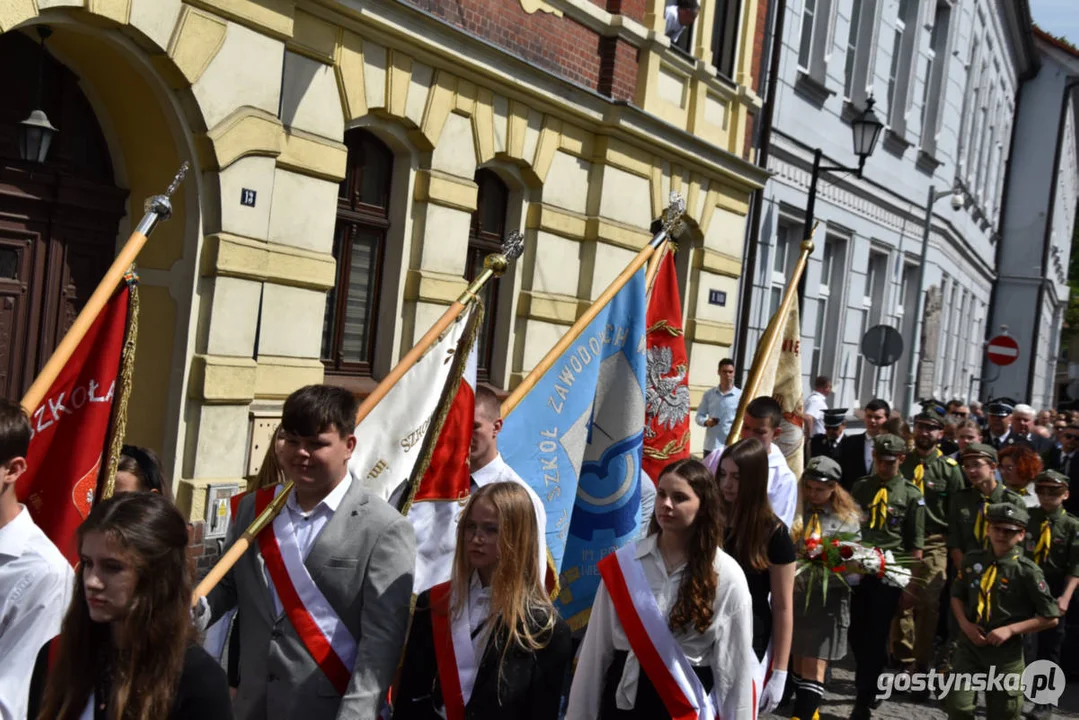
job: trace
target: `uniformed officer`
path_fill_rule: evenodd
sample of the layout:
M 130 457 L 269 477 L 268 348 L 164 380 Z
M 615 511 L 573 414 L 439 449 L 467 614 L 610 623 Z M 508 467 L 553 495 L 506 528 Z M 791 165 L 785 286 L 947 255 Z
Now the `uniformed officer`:
M 815 435 L 810 439 L 810 457 L 825 456 L 838 462 L 838 446 L 844 435 L 845 427 L 845 418 L 848 408 L 837 408 L 823 411 L 824 433 Z
M 998 398 L 990 401 L 986 406 L 987 424 L 987 430 L 985 434 L 986 444 L 991 445 L 996 451 L 1010 444 L 1014 444 L 1015 440 L 1011 435 L 1011 416 L 1016 402 L 1010 398 Z
M 986 549 L 975 549 L 966 554 L 952 588 L 952 609 L 961 631 L 952 662 L 952 671 L 956 673 L 989 673 L 1021 676 L 1025 668 L 1021 635 L 1054 627 L 1058 623 L 1059 609 L 1047 586 L 1041 569 L 1023 554 L 1020 547 L 1029 517 L 1025 508 L 1008 503 L 991 504 L 986 513 L 989 527 L 990 546 Z M 1021 716 L 1023 693 L 1021 682 L 1018 678 L 1004 681 L 1005 690 L 985 689 L 987 716 L 990 720 L 1018 720 Z M 975 691 L 967 686 L 950 690 L 946 700 L 949 718 L 966 720 L 975 718 Z
M 899 468 L 906 455 L 906 443 L 896 435 L 884 433 L 874 439 L 874 474 L 858 480 L 850 493 L 862 508 L 861 536 L 864 543 L 884 550 L 907 551 L 914 560 L 921 560 L 925 536 L 925 503 L 921 492 L 900 473 Z M 892 618 L 901 599 L 904 607 L 910 607 L 914 604 L 913 583 L 904 591 L 886 584 L 874 576 L 865 576 L 854 590 L 851 605 L 851 642 L 856 664 L 856 698 L 851 720 L 863 720 L 870 717 L 877 690 L 878 678 L 887 658 L 887 641 Z M 916 565 L 912 570 L 917 575 L 919 571 Z
M 964 553 L 988 547 L 989 539 L 986 511 L 991 504 L 1005 502 L 1011 503 L 1019 507 L 1024 507 L 1022 498 L 997 480 L 997 451 L 988 444 L 972 443 L 960 454 L 962 467 L 967 476 L 970 486 L 957 493 L 949 509 L 947 544 L 954 567 L 962 567 Z
M 1052 596 L 1056 598 L 1062 618 L 1067 613 L 1075 590 L 1079 583 L 1079 519 L 1065 511 L 1063 504 L 1069 493 L 1069 477 L 1059 472 L 1047 469 L 1035 478 L 1035 488 L 1040 505 L 1030 510 L 1026 541 L 1026 554 L 1042 571 Z M 1057 627 L 1041 631 L 1033 639 L 1030 656 L 1061 664 L 1061 650 L 1066 633 L 1065 623 L 1061 622 Z M 1046 718 L 1050 715 L 1049 706 L 1038 706 L 1031 717 Z
M 932 660 L 933 646 L 940 617 L 940 596 L 946 582 L 948 557 L 946 541 L 950 504 L 964 486 L 961 470 L 955 460 L 945 456 L 939 446 L 945 421 L 941 408 L 928 403 L 914 419 L 914 451 L 908 455 L 900 468 L 901 474 L 922 492 L 925 500 L 925 540 L 921 576 L 923 583 L 915 588 L 915 607 L 898 611 L 892 629 L 892 655 L 912 671 L 927 672 Z

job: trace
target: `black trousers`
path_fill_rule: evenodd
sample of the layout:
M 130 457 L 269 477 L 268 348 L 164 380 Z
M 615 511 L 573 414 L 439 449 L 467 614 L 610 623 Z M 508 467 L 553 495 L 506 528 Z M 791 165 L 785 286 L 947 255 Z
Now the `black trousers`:
M 853 590 L 851 606 L 850 642 L 856 664 L 855 683 L 857 704 L 867 706 L 873 703 L 878 692 L 878 678 L 887 663 L 889 631 L 902 591 L 898 588 L 887 585 L 875 577 L 865 576 Z
M 606 674 L 599 716 L 600 720 L 669 720 L 670 714 L 642 667 L 640 673 L 637 688 L 637 695 L 633 710 L 621 710 L 616 707 L 616 690 L 622 674 L 628 653 L 624 651 L 616 651 L 614 658 Z M 706 692 L 711 692 L 714 682 L 711 666 L 694 666 L 694 670 Z

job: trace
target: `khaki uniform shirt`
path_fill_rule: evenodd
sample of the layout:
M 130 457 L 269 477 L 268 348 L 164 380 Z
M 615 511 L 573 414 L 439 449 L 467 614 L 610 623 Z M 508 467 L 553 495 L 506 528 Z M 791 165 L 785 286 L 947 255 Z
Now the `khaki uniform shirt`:
M 927 536 L 946 534 L 948 530 L 949 510 L 952 499 L 966 486 L 957 461 L 942 454 L 939 448 L 934 448 L 925 460 L 921 488 L 925 500 L 926 512 L 926 524 L 925 531 Z M 917 486 L 916 476 L 918 468 L 923 465 L 923 459 L 915 452 L 909 453 L 899 471 L 903 476 Z
M 968 487 L 956 494 L 949 511 L 949 517 L 947 547 L 951 549 L 958 549 L 965 553 L 973 550 L 988 548 L 988 524 L 985 525 L 986 535 L 980 540 L 976 535 L 976 524 L 979 514 L 991 504 L 1006 502 L 1025 509 L 1022 498 L 999 482 L 987 498 L 977 488 Z
M 861 507 L 862 515 L 861 534 L 864 543 L 886 550 L 919 550 L 924 547 L 925 527 L 925 503 L 921 492 L 900 474 L 886 482 L 875 475 L 863 477 L 854 484 L 851 494 Z M 887 510 L 884 522 L 880 523 L 873 510 L 873 504 L 882 486 L 887 492 Z
M 1060 508 L 1047 517 L 1045 512 L 1040 506 L 1031 509 L 1026 538 L 1026 555 L 1037 563 L 1043 572 L 1047 581 L 1054 583 L 1062 580 L 1069 576 L 1079 576 L 1079 519 Z M 1040 564 L 1034 559 L 1041 534 L 1043 521 L 1048 520 L 1051 537 L 1048 554 Z

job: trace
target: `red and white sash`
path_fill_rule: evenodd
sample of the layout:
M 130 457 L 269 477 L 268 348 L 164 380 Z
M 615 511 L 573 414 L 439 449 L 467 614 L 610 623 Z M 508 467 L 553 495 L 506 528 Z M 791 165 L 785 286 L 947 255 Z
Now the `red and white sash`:
M 643 670 L 655 688 L 673 720 L 715 720 L 717 716 L 711 698 L 704 688 L 684 652 L 671 632 L 648 584 L 641 564 L 636 557 L 636 545 L 632 543 L 599 561 L 598 568 L 630 645 Z
M 340 694 L 345 695 L 356 659 L 356 641 L 316 584 L 305 566 L 302 553 L 297 543 L 290 513 L 286 508 L 273 519 L 272 532 L 259 533 L 259 547 L 274 587 L 287 616 L 307 650 Z M 256 495 L 256 516 L 266 508 L 282 487 L 275 486 L 259 490 Z
M 450 581 L 431 587 L 430 594 L 432 630 L 442 696 L 447 720 L 465 720 L 465 708 L 471 697 L 478 669 L 478 660 L 475 656 L 467 610 L 454 616 Z

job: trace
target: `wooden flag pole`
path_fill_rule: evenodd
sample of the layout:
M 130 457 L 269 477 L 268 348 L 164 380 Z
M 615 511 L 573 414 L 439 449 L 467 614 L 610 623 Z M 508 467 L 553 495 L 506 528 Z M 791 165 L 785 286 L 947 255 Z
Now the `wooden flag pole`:
M 439 338 L 457 317 L 474 301 L 485 284 L 493 277 L 501 277 L 507 270 L 510 262 L 521 255 L 524 243 L 522 234 L 515 231 L 506 238 L 500 253 L 488 255 L 485 259 L 483 271 L 453 303 L 365 399 L 357 410 L 356 421 L 357 426 L 369 415 L 390 390 Z M 276 516 L 284 507 L 285 502 L 293 487 L 292 481 L 288 481 L 273 501 L 255 519 L 220 558 L 194 590 L 192 598 L 192 606 L 197 605 L 199 598 L 208 595 L 248 549 L 258 535 Z
M 57 347 L 22 399 L 20 404 L 30 416 L 40 405 L 48 391 L 122 281 L 153 230 L 160 221 L 169 219 L 172 214 L 171 196 L 182 182 L 189 168 L 189 163 L 185 161 L 164 194 L 151 197 L 146 202 L 144 216 L 121 250 Z
M 646 273 L 646 294 L 650 296 L 659 268 L 666 254 L 670 251 L 671 243 L 669 238 L 665 238 L 663 242 L 651 256 Z
M 800 246 L 800 255 L 784 293 L 780 306 L 772 317 L 756 350 L 753 363 L 746 381 L 735 417 L 726 441 L 729 446 L 740 438 L 746 407 L 757 395 L 762 379 L 764 367 L 779 341 L 787 318 L 797 298 L 797 288 L 814 248 L 813 238 L 817 225 L 815 224 L 809 237 L 803 240 Z
M 643 265 L 655 254 L 657 249 L 665 243 L 671 235 L 678 235 L 681 231 L 681 218 L 685 210 L 684 200 L 676 193 L 672 193 L 669 207 L 664 213 L 663 227 L 656 235 L 637 255 L 549 351 L 501 404 L 501 417 L 506 418 L 557 360 Z

